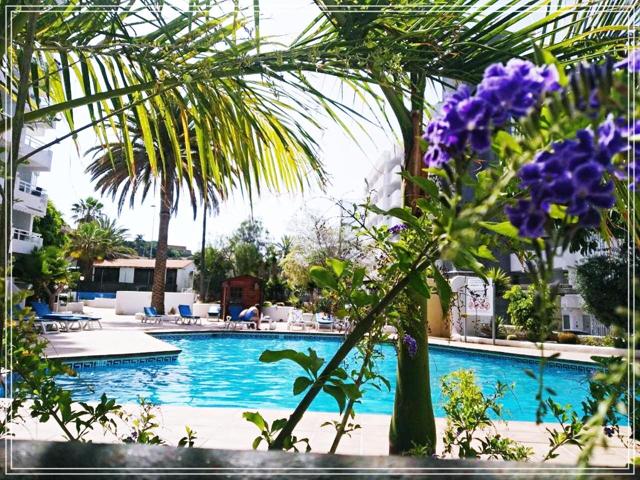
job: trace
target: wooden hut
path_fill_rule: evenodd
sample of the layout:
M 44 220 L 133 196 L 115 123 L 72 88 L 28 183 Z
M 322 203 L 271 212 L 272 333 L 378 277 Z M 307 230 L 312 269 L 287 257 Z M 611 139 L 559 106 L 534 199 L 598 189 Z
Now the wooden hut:
M 247 275 L 243 275 L 225 280 L 222 284 L 222 303 L 223 319 L 228 315 L 235 319 L 237 319 L 239 313 L 244 309 L 256 304 L 261 304 L 263 300 L 263 281 L 255 276 Z

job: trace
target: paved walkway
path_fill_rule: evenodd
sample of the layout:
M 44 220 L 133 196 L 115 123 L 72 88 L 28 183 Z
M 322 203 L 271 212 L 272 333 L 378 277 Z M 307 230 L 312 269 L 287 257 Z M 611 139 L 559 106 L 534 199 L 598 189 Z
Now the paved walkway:
M 85 308 L 85 313 L 101 317 L 102 330 L 62 332 L 48 334 L 49 346 L 46 353 L 52 357 L 75 357 L 92 356 L 149 354 L 176 351 L 174 347 L 143 332 L 172 332 L 217 331 L 224 330 L 223 322 L 203 319 L 202 325 L 189 325 L 177 324 L 171 320 L 160 323 L 143 323 L 132 315 L 115 315 L 113 309 Z M 533 343 L 523 342 L 513 342 L 513 346 L 471 343 L 431 337 L 429 341 L 433 344 L 488 352 L 505 353 L 537 357 L 544 353 L 545 357 L 557 352 L 563 346 L 555 345 L 541 352 Z M 561 351 L 559 358 L 563 360 L 586 362 L 592 362 L 591 356 L 603 353 L 595 352 L 588 347 L 578 348 L 572 344 L 571 351 Z M 277 322 L 275 332 L 288 332 L 286 322 Z M 329 334 L 327 330 L 317 331 L 308 330 L 302 333 L 323 334 Z M 612 349 L 610 355 L 622 355 L 625 351 Z M 269 324 L 263 323 L 262 328 L 267 329 Z
M 186 424 L 196 432 L 197 439 L 195 443 L 197 447 L 221 449 L 248 450 L 259 431 L 255 426 L 242 418 L 243 409 L 200 408 L 177 406 L 157 406 L 158 422 L 162 427 L 156 432 L 169 444 L 177 445 L 178 440 L 185 435 Z M 375 455 L 387 455 L 390 417 L 386 415 L 357 414 L 355 420 L 361 427 L 342 439 L 337 454 Z M 549 450 L 546 428 L 560 428 L 555 424 L 536 425 L 530 422 L 513 421 L 506 424 L 498 424 L 498 433 L 525 444 L 534 450 L 532 461 L 540 461 Z M 313 452 L 327 454 L 335 434 L 333 426 L 320 426 L 325 422 L 339 419 L 337 414 L 318 412 L 307 412 L 294 433 L 298 438 L 308 438 Z M 625 447 L 618 438 L 610 441 L 609 449 L 597 448 L 591 464 L 602 466 L 625 466 L 635 454 L 633 445 Z M 25 423 L 15 428 L 15 439 L 64 440 L 57 425 L 50 421 L 45 424 L 39 424 L 25 414 Z M 578 454 L 578 447 L 562 447 L 558 450 L 559 456 L 550 462 L 568 465 L 575 464 Z M 101 443 L 120 441 L 110 433 L 106 434 L 99 429 L 90 434 L 90 440 Z M 278 418 L 286 418 L 291 412 L 283 410 L 265 410 L 259 410 L 269 423 Z M 446 423 L 445 419 L 436 419 L 438 438 L 442 439 Z M 125 410 L 135 413 L 139 408 L 128 404 Z M 120 437 L 129 434 L 120 424 Z M 442 454 L 443 445 L 439 439 L 438 454 Z M 266 447 L 263 442 L 261 449 Z

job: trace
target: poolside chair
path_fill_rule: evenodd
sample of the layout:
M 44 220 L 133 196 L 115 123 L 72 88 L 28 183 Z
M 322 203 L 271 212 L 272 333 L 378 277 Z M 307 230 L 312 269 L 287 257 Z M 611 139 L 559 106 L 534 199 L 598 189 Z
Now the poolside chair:
M 250 310 L 243 317 L 242 312 L 238 317 L 238 318 L 234 320 L 230 317 L 227 317 L 227 322 L 225 326 L 228 330 L 230 328 L 235 330 L 236 326 L 246 325 L 248 329 L 248 327 L 253 324 L 253 328 L 256 329 L 256 324 L 253 320 L 254 312 Z
M 287 330 L 291 330 L 295 327 L 301 327 L 303 331 L 306 330 L 305 323 L 302 316 L 302 311 L 297 309 L 293 309 L 295 310 L 290 311 L 288 316 L 287 323 Z
M 78 328 L 75 330 L 80 330 L 89 325 L 87 323 L 83 326 L 82 321 L 87 322 L 91 320 L 99 320 L 92 317 L 77 315 L 73 315 L 62 313 L 56 313 L 52 312 L 48 304 L 41 302 L 32 302 L 31 306 L 36 315 L 37 319 L 53 321 L 57 322 L 61 331 L 73 331 L 72 325 L 77 324 Z
M 55 331 L 57 334 L 60 330 L 60 326 L 58 322 L 54 320 L 45 319 L 33 315 L 33 323 L 35 331 L 41 330 L 43 334 L 47 334 L 47 327 L 54 327 L 49 331 Z M 13 311 L 14 315 L 22 313 L 24 309 L 19 305 L 13 305 Z M 28 322 L 30 315 L 27 314 L 24 320 Z
M 309 327 L 313 329 L 318 329 L 318 325 L 316 321 L 315 314 L 311 313 L 303 313 L 302 316 L 302 320 L 304 323 L 305 327 Z
M 162 323 L 163 315 L 158 314 L 155 307 L 143 307 L 144 315 L 141 319 L 141 323 L 153 322 L 156 323 Z
M 190 306 L 181 304 L 182 305 L 178 305 L 178 309 L 180 316 L 177 321 L 181 321 L 184 324 L 197 324 L 199 321 L 202 326 L 202 321 L 200 317 L 193 314 Z
M 212 305 L 208 310 L 208 314 L 209 320 L 214 320 L 218 321 L 221 320 L 221 310 L 220 305 Z

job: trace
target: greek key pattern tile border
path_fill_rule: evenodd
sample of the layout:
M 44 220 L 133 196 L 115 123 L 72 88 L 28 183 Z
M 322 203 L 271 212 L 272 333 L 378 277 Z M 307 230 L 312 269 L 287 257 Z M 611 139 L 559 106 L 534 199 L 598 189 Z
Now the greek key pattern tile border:
M 154 363 L 171 363 L 177 361 L 179 355 L 174 355 L 145 356 L 133 357 L 126 357 L 85 360 L 69 361 L 62 362 L 75 370 L 90 369 L 102 367 L 115 367 Z
M 281 332 L 275 333 L 270 332 L 260 333 L 243 333 L 224 331 L 218 332 L 194 332 L 175 334 L 152 333 L 152 335 L 160 339 L 169 340 L 181 340 L 190 337 L 199 337 L 203 338 L 210 337 L 251 338 L 271 338 L 301 340 L 317 340 L 339 342 L 343 341 L 343 336 L 333 335 L 302 334 Z M 521 355 L 508 353 L 488 352 L 473 348 L 465 349 L 461 347 L 454 347 L 443 345 L 429 345 L 430 350 L 437 350 L 453 352 L 457 355 L 470 357 L 505 358 L 524 365 L 535 366 L 539 365 L 539 359 L 535 357 L 528 357 Z M 576 362 L 552 360 L 546 363 L 548 367 L 581 372 L 591 375 L 601 370 L 600 368 L 586 364 Z

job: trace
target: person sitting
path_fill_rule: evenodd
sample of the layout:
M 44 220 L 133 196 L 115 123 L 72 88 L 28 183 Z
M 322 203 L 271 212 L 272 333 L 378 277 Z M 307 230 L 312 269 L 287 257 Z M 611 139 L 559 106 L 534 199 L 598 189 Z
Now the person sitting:
M 260 330 L 260 323 L 261 319 L 260 310 L 260 306 L 259 304 L 255 304 L 255 305 L 251 307 L 246 310 L 246 313 L 247 317 L 250 313 L 251 319 L 251 320 L 255 322 L 257 331 L 258 330 Z

